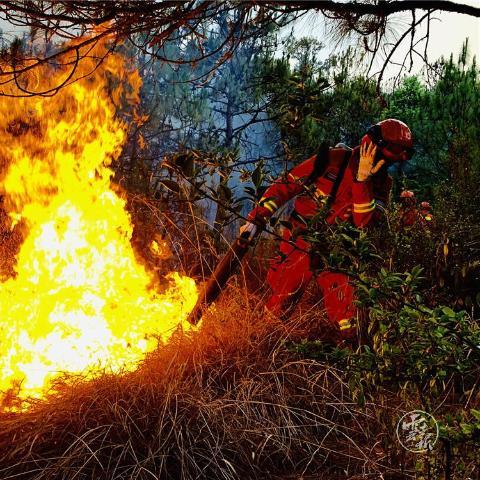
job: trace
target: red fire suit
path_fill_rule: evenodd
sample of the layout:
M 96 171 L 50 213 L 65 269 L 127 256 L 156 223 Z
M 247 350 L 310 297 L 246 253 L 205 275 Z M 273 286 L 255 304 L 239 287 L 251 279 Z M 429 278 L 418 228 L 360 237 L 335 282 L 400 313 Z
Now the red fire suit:
M 415 206 L 411 207 L 403 208 L 400 211 L 400 215 L 401 225 L 402 227 L 407 228 L 414 226 L 419 219 L 419 215 L 418 211 Z
M 365 182 L 356 182 L 359 159 L 359 146 L 350 153 L 342 148 L 330 148 L 326 167 L 322 175 L 313 180 L 311 188 L 305 189 L 305 182 L 313 171 L 316 157 L 313 156 L 291 170 L 285 178 L 278 179 L 268 188 L 257 206 L 249 215 L 249 220 L 256 222 L 263 222 L 285 203 L 296 196 L 293 212 L 289 220 L 295 229 L 303 229 L 305 225 L 299 216 L 307 219 L 319 211 L 319 202 L 325 202 L 333 186 L 345 156 L 349 156 L 348 163 L 334 200 L 327 215 L 326 222 L 332 224 L 338 219 L 352 222 L 356 226 L 361 228 L 371 225 L 383 214 L 392 185 L 391 179 L 384 168 Z M 271 311 L 278 314 L 286 309 L 298 293 L 302 292 L 313 277 L 311 266 L 311 256 L 308 252 L 310 246 L 301 236 L 297 236 L 294 245 L 284 242 L 280 242 L 280 254 L 272 260 L 266 279 L 272 293 L 265 306 Z M 329 321 L 338 326 L 340 334 L 343 338 L 349 338 L 355 335 L 357 313 L 354 304 L 354 290 L 347 275 L 326 270 L 316 275 L 316 280 L 322 292 L 324 305 Z M 293 233 L 286 228 L 282 237 L 288 241 Z M 314 189 L 314 199 L 310 192 Z
M 417 224 L 427 229 L 431 227 L 433 223 L 433 215 L 427 210 L 422 209 L 418 210 L 416 206 L 410 206 L 406 207 L 402 207 L 399 214 L 400 216 L 401 226 L 406 229 L 412 227 Z

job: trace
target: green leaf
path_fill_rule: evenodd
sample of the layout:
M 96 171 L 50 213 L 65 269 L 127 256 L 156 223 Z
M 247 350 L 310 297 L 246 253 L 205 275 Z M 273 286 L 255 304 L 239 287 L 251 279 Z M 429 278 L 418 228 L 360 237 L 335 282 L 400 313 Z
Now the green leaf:
M 442 312 L 446 315 L 451 318 L 454 318 L 455 316 L 455 312 L 449 307 L 443 307 L 442 310 Z
M 480 421 L 480 410 L 472 409 L 471 408 L 470 412 L 474 417 L 475 419 Z
M 254 170 L 251 175 L 252 181 L 257 188 L 261 185 L 263 175 L 262 174 L 261 167 L 259 164 Z
M 474 430 L 474 426 L 470 424 L 462 423 L 460 425 L 461 430 L 464 435 L 468 435 L 468 436 L 472 434 Z

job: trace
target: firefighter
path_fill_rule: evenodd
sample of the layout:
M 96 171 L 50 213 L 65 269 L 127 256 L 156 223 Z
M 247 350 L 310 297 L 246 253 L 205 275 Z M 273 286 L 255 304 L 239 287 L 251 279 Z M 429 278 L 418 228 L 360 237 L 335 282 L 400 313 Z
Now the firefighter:
M 313 156 L 291 170 L 285 178 L 277 179 L 268 189 L 248 217 L 249 222 L 241 227 L 240 234 L 247 232 L 252 236 L 262 227 L 273 213 L 290 199 L 296 197 L 293 211 L 289 220 L 293 230 L 285 229 L 283 234 L 284 242 L 280 242 L 279 254 L 272 262 L 267 275 L 267 282 L 271 289 L 271 295 L 266 304 L 266 308 L 276 315 L 286 313 L 294 298 L 303 291 L 314 275 L 311 268 L 312 262 L 308 243 L 299 235 L 295 235 L 290 244 L 286 242 L 292 238 L 292 231 L 298 232 L 306 228 L 305 221 L 312 217 L 326 204 L 327 208 L 326 223 L 332 224 L 339 220 L 352 222 L 357 228 L 365 228 L 375 223 L 383 216 L 392 184 L 387 171 L 388 166 L 396 162 L 409 160 L 413 152 L 412 134 L 407 125 L 397 119 L 387 119 L 371 127 L 361 141 L 360 145 L 352 149 L 342 145 L 334 148 L 325 148 L 318 155 Z M 341 340 L 353 338 L 355 334 L 357 313 L 354 304 L 354 290 L 345 274 L 326 270 L 314 276 L 322 292 L 324 305 L 329 320 L 337 330 Z
M 400 195 L 400 208 L 399 213 L 400 219 L 400 223 L 403 228 L 407 228 L 411 227 L 416 224 L 419 219 L 419 213 L 417 209 L 416 203 L 417 203 L 415 195 L 413 191 L 407 190 L 403 190 Z

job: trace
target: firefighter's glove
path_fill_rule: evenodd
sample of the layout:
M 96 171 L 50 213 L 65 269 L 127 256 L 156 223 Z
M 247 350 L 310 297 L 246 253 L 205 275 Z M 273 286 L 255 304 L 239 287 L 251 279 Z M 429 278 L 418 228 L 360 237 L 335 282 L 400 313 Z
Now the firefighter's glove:
M 258 228 L 255 224 L 251 222 L 247 222 L 242 226 L 240 227 L 239 234 L 242 237 L 246 237 L 248 232 L 248 238 L 251 239 L 255 236 L 256 233 Z
M 374 165 L 377 148 L 373 142 L 362 144 L 360 148 L 360 156 L 359 165 L 356 178 L 358 182 L 364 182 L 369 179 L 372 175 L 376 174 L 385 163 L 383 159 Z

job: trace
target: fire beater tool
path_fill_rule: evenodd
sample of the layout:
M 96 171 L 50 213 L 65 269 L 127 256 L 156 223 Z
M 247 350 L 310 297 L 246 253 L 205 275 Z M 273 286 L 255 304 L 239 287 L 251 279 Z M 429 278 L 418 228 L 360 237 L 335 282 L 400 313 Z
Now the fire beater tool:
M 187 319 L 190 324 L 195 325 L 199 322 L 204 312 L 212 302 L 216 300 L 225 286 L 228 280 L 235 270 L 240 264 L 243 258 L 249 249 L 253 239 L 249 232 L 245 232 L 237 238 L 217 266 L 211 276 L 202 289 L 200 293 L 196 304 Z

